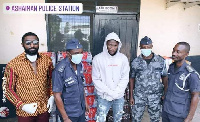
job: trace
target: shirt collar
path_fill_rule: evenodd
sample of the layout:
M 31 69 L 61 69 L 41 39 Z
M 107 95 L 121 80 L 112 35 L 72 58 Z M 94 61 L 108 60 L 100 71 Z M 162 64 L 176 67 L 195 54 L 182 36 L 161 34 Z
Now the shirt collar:
M 175 67 L 175 63 L 172 64 L 171 70 L 173 73 L 184 72 L 185 70 L 185 66 L 186 68 L 187 64 L 184 60 L 184 62 L 179 69 L 175 72 L 174 71 Z

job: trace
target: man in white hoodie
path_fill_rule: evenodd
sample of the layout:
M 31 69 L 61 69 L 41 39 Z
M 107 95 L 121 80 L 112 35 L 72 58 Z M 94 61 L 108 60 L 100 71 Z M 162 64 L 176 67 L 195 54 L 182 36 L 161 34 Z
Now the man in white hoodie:
M 104 51 L 94 57 L 92 64 L 92 79 L 95 87 L 97 91 L 97 102 L 98 106 L 97 107 L 97 122 L 105 122 L 106 120 L 106 116 L 111 106 L 112 105 L 114 122 L 120 122 L 122 118 L 123 113 L 124 113 L 123 109 L 124 101 L 124 93 L 126 88 L 129 81 L 129 72 L 130 68 L 129 67 L 129 63 L 127 57 L 123 54 L 119 52 L 120 48 L 121 48 L 122 44 L 117 34 L 113 32 L 109 33 L 105 39 L 103 50 Z

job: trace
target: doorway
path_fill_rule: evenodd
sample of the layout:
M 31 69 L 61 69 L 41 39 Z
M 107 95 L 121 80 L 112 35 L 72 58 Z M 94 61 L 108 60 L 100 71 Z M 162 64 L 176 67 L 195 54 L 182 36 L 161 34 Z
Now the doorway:
M 105 38 L 109 33 L 114 32 L 119 35 L 122 45 L 120 52 L 124 54 L 128 57 L 129 61 L 134 58 L 136 57 L 137 45 L 138 39 L 137 41 L 138 31 L 138 22 L 136 18 L 136 15 L 94 15 L 93 38 L 93 45 L 92 52 L 93 56 L 103 51 L 103 46 L 105 39 Z

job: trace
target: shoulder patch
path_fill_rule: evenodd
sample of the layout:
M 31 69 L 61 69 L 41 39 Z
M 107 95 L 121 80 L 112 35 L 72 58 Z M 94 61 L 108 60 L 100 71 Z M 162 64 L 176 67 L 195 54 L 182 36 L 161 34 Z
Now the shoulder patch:
M 195 72 L 195 70 L 189 65 L 187 65 L 186 68 L 189 72 Z
M 59 72 L 63 72 L 65 68 L 65 66 L 60 66 L 58 69 Z
M 67 63 L 65 62 L 60 62 L 60 63 L 56 69 L 60 72 L 63 72 L 65 68 L 67 65 Z

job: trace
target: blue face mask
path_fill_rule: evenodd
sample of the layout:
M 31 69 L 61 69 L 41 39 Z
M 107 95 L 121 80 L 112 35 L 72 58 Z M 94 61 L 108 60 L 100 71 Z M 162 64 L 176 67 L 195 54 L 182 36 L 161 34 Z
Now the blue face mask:
M 146 57 L 150 56 L 151 52 L 152 54 L 152 49 L 141 49 L 141 53 Z
M 72 57 L 71 61 L 75 64 L 79 64 L 82 60 L 83 54 L 76 54 L 72 55 Z

